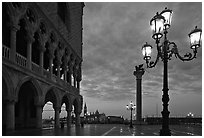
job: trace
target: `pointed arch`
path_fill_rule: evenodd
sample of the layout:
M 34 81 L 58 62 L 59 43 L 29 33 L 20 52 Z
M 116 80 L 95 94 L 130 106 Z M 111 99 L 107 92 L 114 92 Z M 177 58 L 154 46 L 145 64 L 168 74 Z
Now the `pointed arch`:
M 82 109 L 81 104 L 81 97 L 77 97 L 79 96 L 75 97 L 72 101 L 72 105 L 74 106 L 74 110 L 76 110 L 73 112 L 78 113 L 76 112 L 81 112 Z
M 15 95 L 17 98 L 18 100 L 18 97 L 19 91 L 22 85 L 27 82 L 31 82 L 31 83 L 34 87 L 36 90 L 35 96 L 38 97 L 42 97 L 43 93 L 41 88 L 37 80 L 30 76 L 26 76 L 28 77 L 24 77 L 22 80 L 21 79 L 17 85 L 16 89 L 15 90 Z
M 72 106 L 70 94 L 67 94 L 67 93 L 63 95 L 60 101 L 61 101 L 61 105 L 63 105 L 64 102 L 65 104 L 67 109 L 70 110 L 71 110 L 71 104 Z
M 2 98 L 3 100 L 6 99 L 10 100 L 8 99 L 15 100 L 16 102 L 16 97 L 14 91 L 14 85 L 12 80 L 10 79 L 12 78 L 7 71 L 6 67 L 2 66 Z
M 60 105 L 60 95 L 57 93 L 59 93 L 58 89 L 54 86 L 52 86 L 49 88 L 48 89 L 45 94 L 44 97 L 44 104 L 45 104 L 49 101 L 53 103 L 53 106 L 59 107 Z

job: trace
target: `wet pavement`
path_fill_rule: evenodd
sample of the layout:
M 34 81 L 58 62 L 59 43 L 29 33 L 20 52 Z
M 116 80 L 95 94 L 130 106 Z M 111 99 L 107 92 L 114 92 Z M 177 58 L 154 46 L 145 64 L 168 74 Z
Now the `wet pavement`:
M 130 129 L 128 125 L 118 124 L 85 124 L 84 127 L 75 127 L 74 125 L 69 128 L 66 127 L 57 129 L 49 128 L 40 130 L 34 129 L 20 130 L 11 132 L 7 132 L 6 136 L 7 135 L 12 136 L 159 136 L 159 132 L 162 126 L 158 125 L 139 125 L 133 126 L 135 127 Z M 202 136 L 202 126 L 173 125 L 170 128 L 172 136 Z

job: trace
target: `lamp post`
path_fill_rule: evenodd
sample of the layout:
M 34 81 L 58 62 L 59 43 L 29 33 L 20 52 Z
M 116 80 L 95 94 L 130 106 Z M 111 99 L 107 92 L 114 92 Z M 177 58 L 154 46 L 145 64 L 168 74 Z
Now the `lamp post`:
M 152 46 L 147 43 L 142 47 L 142 52 L 144 56 L 144 60 L 146 61 L 147 67 L 147 68 L 151 68 L 155 67 L 155 66 L 159 60 L 160 57 L 163 62 L 164 67 L 163 78 L 163 87 L 162 92 L 163 90 L 162 100 L 163 104 L 162 119 L 162 128 L 160 131 L 160 135 L 171 135 L 171 133 L 169 127 L 169 116 L 170 112 L 168 110 L 169 95 L 168 94 L 168 60 L 171 60 L 172 55 L 174 54 L 177 59 L 177 56 L 180 60 L 185 61 L 189 61 L 195 58 L 196 58 L 197 53 L 197 49 L 201 46 L 201 38 L 202 30 L 197 28 L 197 25 L 194 30 L 189 33 L 190 43 L 190 47 L 193 51 L 193 55 L 192 53 L 186 53 L 183 57 L 179 54 L 177 46 L 174 42 L 170 42 L 167 38 L 168 29 L 170 29 L 172 16 L 173 11 L 166 8 L 159 15 L 158 11 L 157 13 L 150 21 L 151 28 L 153 32 L 152 38 L 156 41 L 157 55 L 156 60 L 154 61 L 150 61 L 151 57 L 151 54 Z M 164 35 L 164 39 L 162 43 L 160 45 L 160 40 Z
M 130 126 L 128 127 L 133 128 L 132 121 L 132 110 L 135 110 L 136 107 L 132 102 L 131 100 L 130 105 L 129 107 L 128 105 L 126 106 L 127 110 L 130 110 L 131 111 L 131 115 Z

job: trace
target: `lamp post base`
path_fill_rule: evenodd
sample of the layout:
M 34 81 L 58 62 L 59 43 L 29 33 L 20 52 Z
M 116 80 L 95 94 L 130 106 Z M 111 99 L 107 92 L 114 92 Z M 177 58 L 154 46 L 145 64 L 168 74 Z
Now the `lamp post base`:
M 132 128 L 133 128 L 133 125 L 131 123 L 129 127 Z
M 171 136 L 171 134 L 170 129 L 161 129 L 160 132 L 160 136 Z

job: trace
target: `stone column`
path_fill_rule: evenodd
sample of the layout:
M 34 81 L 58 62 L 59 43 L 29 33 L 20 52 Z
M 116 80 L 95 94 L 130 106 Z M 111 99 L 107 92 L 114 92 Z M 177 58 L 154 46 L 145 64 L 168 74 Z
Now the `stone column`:
M 45 40 L 40 40 L 40 44 L 39 48 L 40 52 L 40 71 L 42 76 L 43 74 L 43 73 L 44 67 L 43 69 L 44 63 L 44 53 L 46 49 L 45 46 Z
M 48 37 L 46 34 L 41 34 L 43 33 L 39 30 L 38 29 L 39 37 L 39 42 L 40 46 L 39 44 L 40 56 L 40 71 L 42 76 L 43 74 L 43 73 L 44 67 L 43 69 L 44 63 L 44 53 L 46 50 L 45 45 L 47 41 Z
M 71 121 L 72 117 L 71 116 L 71 111 L 73 110 L 69 109 L 66 109 L 67 113 L 67 127 L 71 127 Z
M 81 112 L 75 112 L 76 120 L 75 124 L 76 126 L 80 126 L 80 116 Z
M 54 56 L 53 58 L 49 58 L 49 66 L 50 78 L 52 78 L 53 66 L 53 62 Z
M 57 78 L 60 79 L 60 73 L 61 61 L 59 59 L 57 62 Z
M 59 113 L 60 115 L 60 107 L 54 107 L 55 113 L 55 128 L 59 128 L 60 126 Z
M 62 62 L 61 61 L 62 55 L 62 51 L 59 49 L 58 48 L 57 55 L 57 77 L 59 81 L 60 79 L 60 69 Z
M 34 31 L 34 26 L 28 21 L 27 20 L 25 28 L 27 32 L 26 36 L 27 42 L 27 68 L 30 69 L 31 69 L 32 65 L 31 66 L 32 60 L 32 44 L 34 41 L 34 36 L 33 38 L 34 34 L 35 29 Z
M 15 102 L 13 101 L 6 101 L 6 116 L 7 114 L 6 119 L 6 128 L 9 130 L 14 130 L 15 128 Z
M 142 120 L 142 82 L 141 84 L 142 80 L 142 76 L 144 73 L 145 72 L 143 68 L 140 68 L 136 66 L 135 68 L 137 69 L 134 71 L 134 75 L 136 76 L 136 88 L 137 86 L 136 95 L 136 114 L 137 112 L 136 117 L 137 115 L 136 121 L 140 123 Z
M 80 81 L 82 80 L 81 69 L 81 64 L 79 64 L 79 67 L 77 73 L 77 88 L 80 89 Z
M 30 69 L 31 69 L 31 65 L 32 61 L 31 62 L 32 50 L 32 41 L 28 41 L 27 48 L 27 68 Z
M 73 68 L 72 63 L 67 64 L 70 65 L 68 67 L 69 71 L 68 69 L 68 75 L 67 79 L 71 86 L 72 84 L 72 78 Z M 70 60 L 70 62 L 71 62 L 71 61 Z
M 42 76 L 43 74 L 43 66 L 44 62 L 43 64 L 44 58 L 44 51 L 41 51 L 40 49 L 40 71 Z
M 77 80 L 77 89 L 80 89 L 80 82 L 81 81 Z
M 10 52 L 10 57 L 11 61 L 15 62 L 16 52 L 16 32 L 21 28 L 17 25 L 12 25 L 10 26 L 11 30 L 10 43 L 10 49 L 11 47 Z
M 36 108 L 36 120 L 37 118 L 36 123 L 36 128 L 42 128 L 42 118 L 43 106 L 39 105 L 37 105 Z
M 50 78 L 52 78 L 53 68 L 53 60 L 55 56 L 54 57 L 55 45 L 57 44 L 53 43 L 50 43 L 50 45 L 48 49 L 49 49 L 49 66 Z
M 64 56 L 64 62 L 63 60 L 64 64 L 63 63 L 64 67 L 63 65 L 64 73 L 64 81 L 67 82 L 67 67 L 68 63 L 66 62 L 68 62 L 67 58 L 68 60 L 67 56 Z
M 74 80 L 74 86 L 76 89 L 76 73 L 73 74 Z

